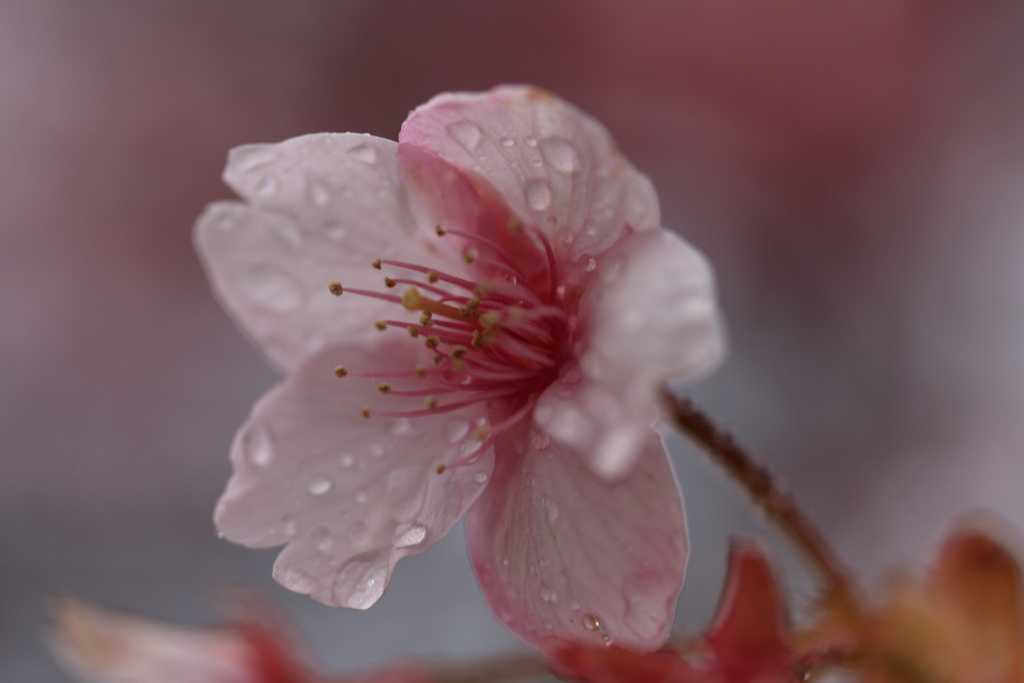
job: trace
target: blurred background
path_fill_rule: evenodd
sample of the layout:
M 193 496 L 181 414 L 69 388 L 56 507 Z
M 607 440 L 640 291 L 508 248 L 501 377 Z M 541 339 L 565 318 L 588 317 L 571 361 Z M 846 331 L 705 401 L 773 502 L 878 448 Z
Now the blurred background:
M 459 529 L 424 556 L 402 560 L 385 597 L 368 613 L 333 610 L 278 588 L 269 577 L 275 551 L 250 551 L 215 540 L 211 510 L 229 474 L 227 447 L 254 400 L 278 379 L 213 301 L 191 243 L 191 225 L 208 201 L 231 196 L 218 179 L 229 147 L 323 131 L 356 131 L 394 138 L 408 111 L 438 92 L 528 82 L 553 90 L 605 123 L 625 153 L 659 188 L 665 222 L 709 255 L 717 270 L 732 346 L 727 364 L 693 393 L 783 478 L 812 511 L 849 563 L 872 578 L 899 564 L 919 569 L 939 536 L 957 514 L 984 506 L 1024 528 L 1024 7 L 1008 0 L 780 0 L 685 0 L 472 2 L 468 0 L 257 1 L 251 0 L 0 0 L 0 681 L 66 682 L 43 645 L 46 594 L 69 593 L 193 624 L 217 618 L 230 586 L 255 586 L 291 617 L 323 665 L 338 672 L 407 656 L 480 657 L 521 647 L 489 614 L 476 588 Z M 778 549 L 798 606 L 811 585 L 773 531 L 749 512 L 741 494 L 681 439 L 671 441 L 688 506 L 693 554 L 676 624 L 699 628 L 714 609 L 730 534 L 762 534 Z

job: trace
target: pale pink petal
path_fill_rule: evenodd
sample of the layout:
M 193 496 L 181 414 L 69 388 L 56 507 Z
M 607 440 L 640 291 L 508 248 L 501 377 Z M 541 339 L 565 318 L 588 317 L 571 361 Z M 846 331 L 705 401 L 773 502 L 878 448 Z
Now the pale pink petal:
M 306 356 L 337 341 L 372 334 L 372 323 L 382 311 L 380 300 L 351 296 L 338 300 L 328 292 L 329 283 L 336 280 L 350 287 L 381 289 L 382 272 L 369 267 L 374 258 L 413 261 L 432 268 L 434 260 L 414 237 L 415 223 L 402 176 L 397 167 L 396 142 L 357 134 L 320 134 L 294 138 L 278 144 L 250 145 L 231 150 L 224 178 L 249 203 L 221 202 L 211 204 L 196 223 L 195 242 L 217 297 L 278 367 L 291 368 Z
M 400 147 L 413 146 L 434 154 L 476 180 L 478 184 L 500 197 L 518 218 L 547 232 L 561 258 L 570 262 L 604 252 L 623 234 L 627 225 L 636 230 L 654 229 L 660 225 L 657 197 L 648 179 L 633 168 L 617 150 L 605 129 L 595 120 L 546 91 L 529 87 L 503 86 L 482 94 L 452 93 L 440 95 L 415 110 L 406 121 L 399 136 Z
M 235 472 L 215 510 L 216 526 L 228 539 L 257 548 L 287 543 L 275 564 L 274 577 L 286 587 L 330 605 L 366 609 L 380 597 L 399 558 L 425 551 L 446 534 L 485 487 L 494 459 L 490 448 L 472 463 L 437 473 L 437 464 L 454 462 L 478 446 L 476 428 L 486 418 L 483 403 L 448 412 L 418 417 L 385 417 L 379 413 L 424 409 L 424 399 L 379 394 L 376 389 L 382 378 L 336 377 L 332 369 L 342 364 L 352 372 L 409 371 L 418 363 L 429 366 L 430 353 L 420 344 L 385 333 L 373 344 L 366 342 L 334 346 L 306 360 L 282 383 L 262 398 L 236 437 L 230 453 Z M 432 380 L 410 378 L 385 380 L 393 387 L 424 388 Z M 360 415 L 363 405 L 371 407 L 369 419 Z
M 94 606 L 74 599 L 60 599 L 52 607 L 54 626 L 49 639 L 50 648 L 63 666 L 81 680 L 93 683 L 262 683 L 251 656 L 250 645 L 238 630 L 226 628 L 187 629 Z
M 667 380 L 692 380 L 710 371 L 724 355 L 724 332 L 715 304 L 713 275 L 705 259 L 677 236 L 661 230 L 632 234 L 596 261 L 580 305 L 581 338 L 579 372 L 567 372 L 540 397 L 535 414 L 535 422 L 560 441 L 588 454 L 596 471 L 612 479 L 627 471 L 638 455 L 644 432 L 655 420 L 654 396 L 658 385 Z
M 660 647 L 669 633 L 676 598 L 682 585 L 687 549 L 681 497 L 660 437 L 649 429 L 639 460 L 626 476 L 613 483 L 593 475 L 581 455 L 563 447 L 532 426 L 525 424 L 499 442 L 492 482 L 467 515 L 467 535 L 471 556 L 484 594 L 495 614 L 526 641 L 539 647 L 547 638 L 600 643 L 607 637 L 624 648 L 647 651 Z

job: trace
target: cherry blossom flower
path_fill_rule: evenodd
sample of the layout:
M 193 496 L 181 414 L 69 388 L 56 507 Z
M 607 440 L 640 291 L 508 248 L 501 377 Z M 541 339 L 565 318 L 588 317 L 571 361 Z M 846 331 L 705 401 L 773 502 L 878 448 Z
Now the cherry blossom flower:
M 216 526 L 228 539 L 257 548 L 285 544 L 273 572 L 282 585 L 328 604 L 365 610 L 382 595 L 397 559 L 426 551 L 465 516 L 469 549 L 484 595 L 499 618 L 531 644 L 554 637 L 650 650 L 665 641 L 683 576 L 687 547 L 681 497 L 655 424 L 654 387 L 668 377 L 690 380 L 709 371 L 723 355 L 723 343 L 709 265 L 692 247 L 660 227 L 658 200 L 649 181 L 622 157 L 601 125 L 549 93 L 526 87 L 501 87 L 484 94 L 442 94 L 410 114 L 396 143 L 364 134 L 322 134 L 232 150 L 224 178 L 246 201 L 213 203 L 197 223 L 196 241 L 217 296 L 287 377 L 259 401 L 231 447 L 234 473 L 215 511 Z
M 327 678 L 301 662 L 295 647 L 278 624 L 264 623 L 265 618 L 242 621 L 219 627 L 188 628 L 140 616 L 127 614 L 74 599 L 59 599 L 51 607 L 53 625 L 49 639 L 51 649 L 65 669 L 84 681 L 96 683 L 428 683 L 431 679 L 427 667 L 413 662 L 396 664 L 351 678 Z

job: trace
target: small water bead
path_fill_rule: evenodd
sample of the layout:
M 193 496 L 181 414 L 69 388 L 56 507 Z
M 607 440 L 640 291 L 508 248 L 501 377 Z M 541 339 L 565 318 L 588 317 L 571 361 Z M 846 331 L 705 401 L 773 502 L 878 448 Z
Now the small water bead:
M 597 617 L 593 614 L 588 613 L 583 616 L 582 621 L 585 628 L 592 631 L 597 631 L 601 629 L 601 624 Z
M 583 254 L 579 259 L 579 265 L 581 270 L 585 273 L 591 273 L 597 268 L 597 260 L 593 255 L 588 253 L 589 254 Z
M 512 138 L 506 137 L 501 139 L 501 145 L 507 148 L 515 146 L 515 142 Z
M 543 601 L 547 603 L 555 603 L 558 601 L 558 597 L 557 592 L 551 589 L 547 585 L 542 585 L 540 589 L 540 596 Z
M 356 503 L 361 505 L 366 503 L 368 499 L 368 493 L 364 490 L 360 490 L 355 493 L 354 499 Z
M 452 124 L 447 127 L 448 134 L 461 145 L 469 151 L 474 151 L 479 145 L 482 139 L 483 134 L 479 127 L 471 121 L 464 120 Z
M 266 199 L 273 197 L 277 192 L 279 188 L 279 182 L 275 176 L 266 176 L 256 185 L 255 190 L 256 194 L 260 197 Z
M 325 186 L 315 179 L 311 179 L 308 184 L 308 193 L 311 201 L 316 207 L 326 207 L 330 200 L 330 194 Z
M 560 517 L 560 511 L 556 503 L 551 498 L 544 498 L 543 504 L 547 514 L 548 523 L 553 523 Z
M 535 429 L 531 437 L 531 445 L 535 450 L 542 451 L 548 447 L 550 443 L 550 437 L 548 433 L 542 430 Z
M 581 609 L 581 605 L 578 601 L 574 600 L 571 600 L 569 604 L 570 608 L 575 611 L 577 611 Z
M 525 189 L 528 202 L 533 209 L 539 211 L 545 210 L 550 206 L 552 199 L 552 195 L 550 187 L 544 180 L 531 180 L 526 183 Z
M 334 483 L 327 476 L 321 476 L 314 479 L 308 486 L 308 490 L 311 495 L 318 496 L 323 495 L 330 491 Z
M 323 224 L 323 230 L 331 239 L 340 240 L 344 239 L 347 234 L 346 228 L 337 222 L 330 221 Z M 364 259 L 360 253 L 360 263 Z
M 247 460 L 253 465 L 261 468 L 266 466 L 271 460 L 273 455 L 270 434 L 264 426 L 258 423 L 253 423 L 242 436 L 242 448 Z
M 355 463 L 355 458 L 352 454 L 348 453 L 343 453 L 339 458 L 339 460 L 341 467 L 346 469 L 352 467 Z
M 253 264 L 242 268 L 237 277 L 240 292 L 255 306 L 279 313 L 291 312 L 301 307 L 305 301 L 305 294 L 301 285 L 289 274 L 273 266 L 265 264 Z
M 537 142 L 536 138 L 535 138 L 531 136 L 526 138 L 526 144 L 532 147 L 536 147 L 538 143 Z
M 411 547 L 420 544 L 425 538 L 427 533 L 427 529 L 423 524 L 415 523 L 397 535 L 395 542 L 395 547 L 400 548 Z
M 447 422 L 443 427 L 444 434 L 450 443 L 456 443 L 463 439 L 468 433 L 470 429 L 470 424 L 467 420 L 460 418 L 456 418 Z
M 372 146 L 365 144 L 360 144 L 349 149 L 348 154 L 360 162 L 370 165 L 376 164 L 377 156 L 376 150 Z
M 575 149 L 567 140 L 557 137 L 544 139 L 540 144 L 541 151 L 546 161 L 557 171 L 564 174 L 570 174 L 578 170 L 579 164 Z
M 325 551 L 329 549 L 333 544 L 333 539 L 329 530 L 323 526 L 318 526 L 310 533 L 310 539 L 318 550 Z
M 294 538 L 299 532 L 297 521 L 289 515 L 284 515 L 280 521 L 280 533 L 286 538 Z
M 219 540 L 223 540 L 227 537 L 226 536 L 223 532 L 217 530 L 216 534 L 216 538 Z
M 400 418 L 391 423 L 390 432 L 392 435 L 399 436 L 408 433 L 411 428 L 411 420 L 404 418 Z
M 485 472 L 478 472 L 473 475 L 474 481 L 479 484 L 483 484 L 487 482 L 490 476 Z
M 348 524 L 345 530 L 346 535 L 353 540 L 357 540 L 363 537 L 368 532 L 368 526 L 361 520 L 355 520 Z
M 371 445 L 370 451 L 373 456 L 378 458 L 383 456 L 386 452 L 386 448 L 384 444 L 380 443 L 375 443 Z

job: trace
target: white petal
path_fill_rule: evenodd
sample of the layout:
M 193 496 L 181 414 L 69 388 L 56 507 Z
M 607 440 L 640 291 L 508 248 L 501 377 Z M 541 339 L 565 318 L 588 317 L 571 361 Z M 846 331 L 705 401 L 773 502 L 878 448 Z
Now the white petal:
M 598 122 L 551 94 L 534 88 L 506 86 L 481 94 L 441 94 L 414 111 L 404 124 L 399 139 L 401 146 L 412 145 L 431 152 L 497 193 L 518 217 L 546 231 L 560 254 L 574 261 L 586 255 L 602 253 L 620 237 L 628 225 L 635 230 L 654 229 L 660 224 L 657 197 L 649 180 L 630 165 L 615 147 L 607 132 Z
M 424 551 L 446 535 L 487 483 L 494 456 L 491 448 L 473 463 L 436 473 L 437 464 L 454 462 L 476 445 L 474 428 L 484 419 L 484 406 L 476 405 L 448 413 L 410 418 L 383 417 L 380 413 L 423 409 L 423 399 L 378 394 L 380 378 L 334 377 L 333 368 L 341 363 L 354 372 L 409 370 L 430 358 L 421 344 L 395 336 L 373 345 L 356 343 L 333 347 L 306 360 L 281 384 L 261 399 L 236 437 L 230 457 L 235 471 L 214 513 L 218 528 L 228 539 L 258 548 L 288 543 L 275 564 L 274 578 L 290 589 L 330 605 L 366 609 L 380 597 L 399 558 Z M 394 387 L 421 388 L 427 380 L 386 380 Z M 360 412 L 364 405 L 371 407 L 371 416 L 365 419 Z
M 224 178 L 249 203 L 221 202 L 211 204 L 197 222 L 195 232 L 196 245 L 218 298 L 276 365 L 286 369 L 330 343 L 372 333 L 372 322 L 380 316 L 381 301 L 353 296 L 337 299 L 328 292 L 328 283 L 338 280 L 345 286 L 382 290 L 382 272 L 369 267 L 375 258 L 411 261 L 433 268 L 433 260 L 414 237 L 416 228 L 396 161 L 396 143 L 366 135 L 344 134 L 319 134 L 290 139 L 279 144 L 249 145 L 231 151 Z

